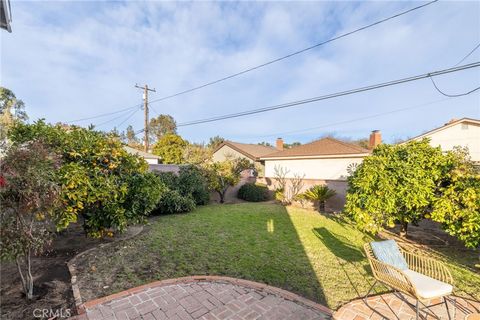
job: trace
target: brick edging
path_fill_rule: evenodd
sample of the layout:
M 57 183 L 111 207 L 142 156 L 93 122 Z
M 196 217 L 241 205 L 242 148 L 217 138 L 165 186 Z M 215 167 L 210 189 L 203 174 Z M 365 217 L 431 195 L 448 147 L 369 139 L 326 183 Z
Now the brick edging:
M 81 252 L 76 255 L 66 262 L 70 275 L 70 282 L 72 290 L 74 300 L 74 304 L 77 314 L 83 314 L 85 311 L 83 306 L 82 299 L 79 288 L 77 282 L 77 274 L 75 264 L 76 260 L 82 256 L 88 253 L 103 247 L 111 245 L 118 242 L 128 240 L 137 236 L 144 230 L 144 226 L 142 226 L 138 232 L 132 234 L 125 238 L 120 239 L 108 243 L 104 243 Z
M 247 280 L 221 276 L 189 276 L 179 278 L 156 281 L 107 296 L 85 302 L 78 308 L 79 314 L 85 313 L 86 309 L 116 299 L 128 296 L 145 290 L 151 288 L 171 285 L 176 284 L 181 284 L 206 281 L 211 282 L 219 282 L 228 283 L 262 291 L 279 296 L 287 300 L 299 303 L 316 310 L 320 311 L 329 315 L 333 314 L 332 310 L 320 304 L 288 291 L 262 283 Z

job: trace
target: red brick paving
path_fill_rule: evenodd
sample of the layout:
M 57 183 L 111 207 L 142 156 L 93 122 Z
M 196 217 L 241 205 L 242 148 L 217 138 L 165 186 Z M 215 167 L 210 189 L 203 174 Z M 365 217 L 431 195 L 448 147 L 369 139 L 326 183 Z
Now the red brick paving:
M 283 290 L 258 283 L 237 279 L 218 277 L 204 277 L 198 280 L 193 277 L 159 282 L 132 289 L 121 293 L 84 303 L 85 313 L 76 318 L 84 320 L 101 320 L 114 319 L 137 320 L 141 319 L 156 320 L 189 320 L 193 319 L 206 320 L 280 320 L 284 319 L 289 320 L 331 319 L 331 311 L 327 308 Z
M 333 314 L 334 320 L 353 320 L 380 319 L 409 320 L 415 319 L 415 309 L 410 305 L 404 302 L 398 295 L 400 294 L 388 293 L 383 295 L 371 296 L 365 301 L 361 299 L 354 300 L 344 305 Z M 480 301 L 471 300 L 458 297 L 454 297 L 457 306 L 455 309 L 455 320 L 464 320 L 468 314 L 480 313 Z M 430 308 L 440 319 L 448 319 L 447 310 L 443 304 Z M 436 300 L 426 304 L 428 306 L 440 302 L 440 300 Z M 452 304 L 449 303 L 450 314 L 453 316 L 453 311 Z M 432 316 L 427 316 L 427 318 L 421 316 L 421 319 L 436 319 Z M 406 299 L 412 304 L 415 304 L 415 300 L 411 298 Z

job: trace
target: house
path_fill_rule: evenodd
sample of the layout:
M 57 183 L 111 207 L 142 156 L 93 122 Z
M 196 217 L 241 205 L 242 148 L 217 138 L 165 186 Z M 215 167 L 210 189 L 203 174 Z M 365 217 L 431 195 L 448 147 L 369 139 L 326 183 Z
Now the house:
M 480 119 L 463 118 L 461 119 L 453 119 L 442 126 L 434 129 L 408 140 L 402 143 L 414 140 L 418 141 L 424 138 L 430 138 L 430 144 L 435 147 L 440 146 L 443 151 L 447 151 L 451 150 L 456 146 L 467 147 L 472 160 L 477 163 L 480 163 Z
M 284 170 L 287 181 L 287 190 L 291 185 L 291 181 L 297 177 L 303 177 L 303 183 L 302 192 L 314 185 L 319 184 L 325 184 L 330 188 L 336 190 L 336 195 L 327 202 L 327 210 L 341 210 L 344 204 L 347 185 L 348 170 L 350 166 L 354 166 L 361 163 L 364 157 L 370 155 L 370 150 L 361 147 L 353 144 L 337 140 L 333 138 L 328 137 L 310 143 L 287 149 L 261 157 L 260 160 L 264 162 L 265 170 L 265 181 L 270 189 L 276 189 L 276 183 L 275 178 L 277 170 Z M 381 133 L 376 130 L 371 133 L 368 146 L 372 149 L 381 142 Z
M 217 147 L 213 153 L 213 161 L 219 162 L 227 160 L 227 159 L 242 158 L 246 159 L 253 163 L 254 163 L 259 175 L 263 177 L 264 168 L 263 164 L 260 160 L 261 157 L 278 151 L 275 147 L 261 145 L 255 144 L 248 144 L 229 141 L 225 141 Z
M 161 157 L 153 154 L 136 149 L 128 146 L 124 146 L 124 148 L 128 153 L 133 155 L 137 155 L 145 159 L 145 160 L 149 165 L 160 164 L 161 162 Z

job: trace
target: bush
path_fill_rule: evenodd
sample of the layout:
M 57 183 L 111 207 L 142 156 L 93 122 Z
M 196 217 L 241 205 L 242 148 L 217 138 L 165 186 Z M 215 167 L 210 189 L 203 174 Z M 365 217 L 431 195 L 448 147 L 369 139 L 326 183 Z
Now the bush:
M 186 197 L 181 195 L 177 190 L 168 190 L 163 193 L 156 209 L 155 213 L 161 214 L 165 214 L 180 213 L 189 212 L 195 209 L 196 205 L 194 200 L 190 197 Z
M 246 201 L 255 202 L 265 201 L 268 200 L 268 188 L 263 186 L 257 185 L 252 183 L 248 183 L 243 185 L 239 189 L 237 197 Z
M 207 180 L 206 179 L 200 168 L 192 165 L 181 167 L 178 178 L 178 189 L 180 193 L 184 196 L 191 196 L 197 205 L 204 205 L 209 203 L 210 199 L 210 193 L 208 190 Z
M 201 205 L 208 204 L 210 197 L 206 178 L 200 168 L 191 165 L 181 167 L 178 175 L 172 172 L 157 172 L 155 173 L 166 187 L 170 190 L 176 191 L 182 196 L 192 198 L 196 205 Z
M 132 220 L 137 220 L 137 222 L 141 222 L 143 218 L 149 215 L 157 206 L 161 199 L 162 194 L 166 193 L 168 189 L 158 176 L 153 173 L 146 173 L 142 174 L 136 174 L 131 176 L 128 180 L 128 184 L 129 186 L 124 205 L 126 209 L 126 216 Z

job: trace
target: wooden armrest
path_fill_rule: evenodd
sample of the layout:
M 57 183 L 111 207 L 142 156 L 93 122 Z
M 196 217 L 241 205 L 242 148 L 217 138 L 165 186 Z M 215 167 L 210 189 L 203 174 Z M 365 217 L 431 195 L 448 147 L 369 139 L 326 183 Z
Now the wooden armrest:
M 440 281 L 453 285 L 453 278 L 449 270 L 444 263 L 432 258 L 421 255 L 415 254 L 401 249 L 402 254 L 405 258 L 410 269 L 414 271 L 425 275 Z

